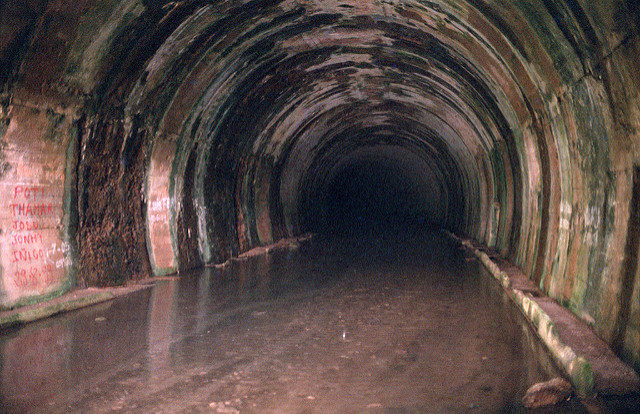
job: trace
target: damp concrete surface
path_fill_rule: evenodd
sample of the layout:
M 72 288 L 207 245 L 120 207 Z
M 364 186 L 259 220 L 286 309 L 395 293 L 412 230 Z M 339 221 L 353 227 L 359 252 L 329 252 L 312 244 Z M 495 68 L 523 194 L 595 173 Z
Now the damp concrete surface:
M 156 281 L 148 288 L 106 303 L 4 331 L 0 338 L 2 380 L 0 399 L 2 410 L 8 412 L 383 412 L 521 412 L 521 397 L 532 384 L 560 375 L 495 281 L 482 272 L 476 259 L 438 233 L 407 232 L 343 234 L 331 240 L 319 237 L 294 251 L 286 250 L 233 262 L 224 269 L 210 268 Z M 582 410 L 575 398 L 562 407 L 570 412 Z

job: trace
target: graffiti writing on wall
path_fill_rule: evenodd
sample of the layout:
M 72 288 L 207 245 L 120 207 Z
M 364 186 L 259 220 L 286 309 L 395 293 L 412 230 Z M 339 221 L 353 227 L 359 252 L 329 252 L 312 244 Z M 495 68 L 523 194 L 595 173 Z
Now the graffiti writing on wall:
M 169 219 L 169 214 L 170 202 L 169 198 L 164 198 L 159 200 L 155 200 L 151 202 L 148 214 L 148 219 L 151 224 L 158 222 L 167 223 Z
M 61 242 L 58 227 L 61 213 L 60 196 L 49 187 L 41 185 L 12 184 L 10 188 L 4 192 L 6 197 L 3 224 L 3 248 L 4 288 L 13 291 L 16 297 L 26 292 L 39 292 L 59 282 L 63 276 L 66 252 L 66 246 Z

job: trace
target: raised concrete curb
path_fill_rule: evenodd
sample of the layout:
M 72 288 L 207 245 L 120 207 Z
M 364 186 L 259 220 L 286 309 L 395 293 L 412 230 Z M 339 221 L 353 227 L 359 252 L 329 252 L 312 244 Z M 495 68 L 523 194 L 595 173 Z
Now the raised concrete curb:
M 535 331 L 547 348 L 559 367 L 564 371 L 580 396 L 604 395 L 622 395 L 640 392 L 640 381 L 635 371 L 615 356 L 606 343 L 598 338 L 588 326 L 580 321 L 568 310 L 558 305 L 548 297 L 540 297 L 540 291 L 533 285 L 522 281 L 524 275 L 509 275 L 483 251 L 467 240 L 462 239 L 451 233 L 445 232 L 449 237 L 463 246 L 473 253 L 488 271 L 503 287 L 509 296 L 533 326 Z M 577 346 L 588 353 L 583 355 L 574 348 Z M 544 308 L 553 309 L 553 317 Z M 563 333 L 558 328 L 558 322 L 562 323 Z
M 222 263 L 205 265 L 207 267 L 213 267 L 218 269 L 222 269 L 227 267 L 233 263 L 243 262 L 256 257 L 264 256 L 273 252 L 287 250 L 294 251 L 300 248 L 302 244 L 309 242 L 315 238 L 315 235 L 311 233 L 307 233 L 298 237 L 281 239 L 275 243 L 269 245 L 256 247 L 235 257 L 233 257 Z
M 131 286 L 133 287 L 110 288 L 102 289 L 92 288 L 77 290 L 47 301 L 40 303 L 0 312 L 0 329 L 5 329 L 14 326 L 46 318 L 57 314 L 74 310 L 112 300 L 117 297 L 142 289 L 150 287 L 148 286 Z

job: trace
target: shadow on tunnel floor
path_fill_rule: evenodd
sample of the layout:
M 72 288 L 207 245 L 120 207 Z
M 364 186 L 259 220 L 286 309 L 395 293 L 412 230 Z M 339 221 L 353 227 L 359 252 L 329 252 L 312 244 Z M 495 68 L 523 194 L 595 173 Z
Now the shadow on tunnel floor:
M 372 266 L 383 263 L 390 264 L 394 263 L 399 264 L 405 260 L 424 263 L 446 260 L 454 264 L 456 255 L 460 255 L 456 245 L 442 235 L 442 229 L 438 226 L 420 218 L 391 216 L 375 217 L 357 216 L 345 219 L 337 220 L 323 227 L 316 229 L 316 248 L 335 254 L 340 254 L 361 264 L 368 264 Z

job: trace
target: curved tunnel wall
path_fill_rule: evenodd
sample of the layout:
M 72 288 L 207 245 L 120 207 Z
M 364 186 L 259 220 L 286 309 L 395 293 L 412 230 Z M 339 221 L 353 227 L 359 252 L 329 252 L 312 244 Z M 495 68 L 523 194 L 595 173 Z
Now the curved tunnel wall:
M 629 361 L 640 362 L 640 291 L 637 206 L 640 153 L 640 77 L 636 57 L 640 49 L 638 7 L 632 0 L 586 1 L 534 0 L 502 2 L 484 0 L 436 1 L 205 1 L 149 2 L 140 0 L 78 1 L 31 0 L 0 5 L 0 182 L 5 196 L 2 206 L 2 304 L 12 306 L 58 293 L 75 284 L 106 285 L 220 261 L 247 250 L 307 231 L 332 181 L 345 166 L 374 162 L 389 168 L 402 166 L 409 183 L 429 183 L 422 212 L 447 229 L 493 248 L 522 268 L 542 289 L 589 322 Z

